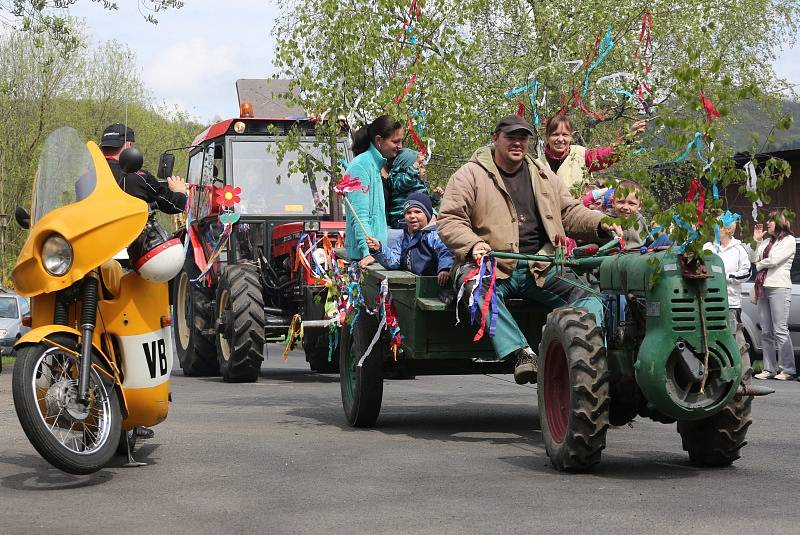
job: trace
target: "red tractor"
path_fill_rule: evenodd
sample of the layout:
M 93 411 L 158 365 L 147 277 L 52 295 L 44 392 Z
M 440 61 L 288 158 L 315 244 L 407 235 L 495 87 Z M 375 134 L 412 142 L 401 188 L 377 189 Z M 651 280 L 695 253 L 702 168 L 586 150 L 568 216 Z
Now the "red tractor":
M 191 376 L 221 375 L 228 382 L 253 382 L 258 380 L 262 361 L 267 355 L 267 342 L 284 339 L 298 314 L 305 324 L 303 346 L 310 369 L 322 372 L 336 372 L 338 360 L 329 356 L 329 339 L 323 309 L 325 287 L 296 262 L 298 246 L 310 257 L 315 253 L 306 249 L 326 234 L 333 244 L 342 243 L 344 228 L 341 205 L 329 186 L 333 176 L 323 172 L 302 174 L 290 171 L 290 165 L 300 151 L 287 151 L 280 164 L 274 148 L 293 129 L 300 132 L 300 150 L 323 160 L 321 149 L 315 146 L 315 120 L 303 117 L 253 117 L 252 108 L 242 103 L 242 117 L 217 122 L 196 137 L 190 149 L 187 179 L 190 189 L 188 222 L 180 232 L 190 236 L 184 269 L 172 282 L 177 354 L 184 373 Z M 240 219 L 225 229 L 220 193 L 227 185 L 241 189 L 235 211 Z M 346 136 L 337 141 L 339 158 L 350 159 Z M 171 165 L 169 156 L 161 155 L 160 174 L 169 174 Z M 336 162 L 326 162 L 333 169 Z

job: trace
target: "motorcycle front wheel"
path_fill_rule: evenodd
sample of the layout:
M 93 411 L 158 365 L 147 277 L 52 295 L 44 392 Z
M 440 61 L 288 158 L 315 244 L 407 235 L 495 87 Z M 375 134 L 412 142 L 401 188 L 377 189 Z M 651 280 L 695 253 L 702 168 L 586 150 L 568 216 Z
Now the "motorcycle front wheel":
M 88 383 L 88 405 L 77 403 L 77 389 L 80 370 L 80 357 L 75 340 L 65 336 L 52 336 L 53 345 L 46 342 L 24 346 L 18 350 L 12 381 L 13 398 L 18 418 L 28 439 L 40 455 L 56 468 L 72 474 L 83 475 L 95 472 L 107 464 L 117 449 L 121 432 L 121 411 L 112 379 L 99 370 L 105 370 L 96 355 L 92 356 L 93 364 Z

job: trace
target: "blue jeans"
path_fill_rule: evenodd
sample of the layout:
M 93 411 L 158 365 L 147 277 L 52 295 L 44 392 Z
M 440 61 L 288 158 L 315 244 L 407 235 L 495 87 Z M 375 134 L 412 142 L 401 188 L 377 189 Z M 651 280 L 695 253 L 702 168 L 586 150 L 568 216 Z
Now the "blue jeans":
M 763 296 L 758 300 L 758 309 L 760 314 L 762 333 L 762 342 L 764 370 L 772 373 L 776 373 L 778 366 L 787 374 L 796 375 L 793 345 L 789 335 L 788 321 L 791 299 L 791 288 L 775 288 L 765 287 Z M 776 351 L 778 359 L 776 363 Z
M 505 279 L 497 279 L 495 289 L 497 297 L 498 313 L 495 335 L 490 338 L 497 357 L 501 359 L 510 358 L 516 350 L 524 348 L 530 345 L 505 304 L 506 299 L 515 298 L 543 305 L 549 309 L 552 309 L 570 304 L 587 308 L 595 317 L 598 325 L 602 325 L 603 317 L 603 306 L 599 298 L 590 295 L 586 290 L 564 281 L 564 278 L 578 280 L 572 271 L 565 271 L 561 277 L 557 276 L 555 268 L 551 267 L 547 273 L 543 287 L 537 286 L 529 269 L 526 261 L 520 261 L 511 276 Z M 463 265 L 457 278 L 457 288 L 461 285 L 462 279 L 475 265 Z M 478 303 L 482 306 L 484 293 Z

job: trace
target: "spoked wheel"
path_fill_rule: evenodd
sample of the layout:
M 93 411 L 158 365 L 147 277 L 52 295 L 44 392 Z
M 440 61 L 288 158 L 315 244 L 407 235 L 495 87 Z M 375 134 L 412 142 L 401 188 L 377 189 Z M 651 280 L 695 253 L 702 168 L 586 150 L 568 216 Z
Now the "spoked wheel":
M 77 389 L 80 366 L 79 354 L 45 343 L 19 348 L 13 374 L 12 391 L 17 415 L 27 437 L 42 457 L 57 468 L 69 473 L 81 475 L 95 472 L 103 467 L 116 452 L 121 432 L 121 411 L 112 382 L 96 370 L 102 366 L 99 359 L 93 356 L 93 365 L 88 384 L 88 406 L 77 402 Z M 53 337 L 56 342 L 65 348 L 77 350 L 75 342 L 67 337 Z
M 343 326 L 340 341 L 340 358 L 339 371 L 343 408 L 349 424 L 354 427 L 373 427 L 381 409 L 383 386 L 383 349 L 385 345 L 385 337 L 381 336 L 368 355 L 362 358 L 379 326 L 373 316 L 363 313 L 358 318 L 351 336 L 349 325 Z
M 733 398 L 721 411 L 706 419 L 693 421 L 678 421 L 677 430 L 681 436 L 683 449 L 689 453 L 690 459 L 696 465 L 708 467 L 722 467 L 730 465 L 739 458 L 741 449 L 746 443 L 747 431 L 752 422 L 751 411 L 752 396 L 748 396 L 740 399 Z M 740 323 L 734 335 L 742 357 L 743 382 L 750 382 L 752 372 L 747 354 L 748 350 Z
M 599 462 L 605 443 L 609 414 L 609 378 L 602 330 L 596 326 L 594 316 L 584 308 L 558 308 L 549 314 L 543 331 L 538 358 L 538 400 L 541 425 L 546 451 L 555 469 L 566 471 L 585 471 Z
M 224 381 L 229 382 L 255 382 L 259 379 L 265 341 L 265 332 L 266 318 L 258 270 L 256 266 L 241 264 L 227 267 L 220 278 L 217 290 L 216 308 L 217 328 L 217 349 L 219 369 Z
M 215 354 L 215 349 L 213 335 L 207 333 L 213 328 L 213 314 L 209 290 L 190 281 L 200 273 L 195 264 L 191 252 L 185 261 L 184 268 L 172 283 L 175 318 L 174 332 L 178 357 L 184 374 L 188 376 L 212 376 L 220 374 Z

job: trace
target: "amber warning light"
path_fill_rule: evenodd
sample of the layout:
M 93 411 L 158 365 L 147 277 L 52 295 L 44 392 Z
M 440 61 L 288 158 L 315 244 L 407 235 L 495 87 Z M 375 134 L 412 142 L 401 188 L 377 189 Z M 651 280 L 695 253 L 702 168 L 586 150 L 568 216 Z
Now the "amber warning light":
M 252 118 L 254 117 L 252 104 L 249 102 L 242 102 L 240 105 L 240 118 Z

